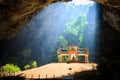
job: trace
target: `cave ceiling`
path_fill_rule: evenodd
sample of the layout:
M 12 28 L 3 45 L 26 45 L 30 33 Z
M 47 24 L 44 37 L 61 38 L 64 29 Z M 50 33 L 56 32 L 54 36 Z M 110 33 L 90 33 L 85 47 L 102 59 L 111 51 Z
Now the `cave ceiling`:
M 33 17 L 31 16 L 34 16 L 37 11 L 39 11 L 48 5 L 54 3 L 58 1 L 63 1 L 61 2 L 65 1 L 65 2 L 70 0 L 0 0 L 0 40 L 10 39 L 16 36 L 24 27 L 23 25 Z M 106 22 L 117 30 L 120 30 L 120 1 L 118 0 L 95 0 L 93 1 L 98 2 L 98 3 L 103 4 L 103 18 Z

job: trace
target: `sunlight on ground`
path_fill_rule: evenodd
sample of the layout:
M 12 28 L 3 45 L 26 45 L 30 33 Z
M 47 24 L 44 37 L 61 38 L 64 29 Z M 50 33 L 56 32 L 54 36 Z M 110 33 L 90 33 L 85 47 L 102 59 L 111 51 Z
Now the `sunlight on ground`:
M 35 68 L 27 70 L 17 73 L 16 74 L 16 75 L 21 74 L 23 74 L 20 76 L 25 76 L 27 78 L 47 78 L 45 77 L 50 78 L 58 78 L 64 76 L 73 75 L 77 72 L 80 72 L 88 70 L 96 70 L 96 68 L 97 64 L 95 63 L 68 63 L 70 64 L 64 63 L 49 63 L 51 64 L 44 65 L 37 68 Z

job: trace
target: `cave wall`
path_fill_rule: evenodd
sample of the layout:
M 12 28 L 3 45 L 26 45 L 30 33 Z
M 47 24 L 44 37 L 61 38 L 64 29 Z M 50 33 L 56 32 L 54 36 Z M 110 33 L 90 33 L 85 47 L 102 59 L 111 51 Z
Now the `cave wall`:
M 30 0 L 32 1 L 26 0 L 0 0 L 0 43 L 3 44 L 5 44 L 1 42 L 8 42 L 4 40 L 11 40 L 15 38 L 19 33 L 21 31 L 25 28 L 24 24 L 28 23 L 32 18 L 32 17 L 36 15 L 36 13 L 48 5 L 54 3 L 58 1 L 71 1 L 69 0 Z M 120 5 L 119 1 L 113 0 L 93 0 L 101 4 L 100 16 L 101 20 L 100 26 L 101 30 L 100 29 L 101 37 L 101 44 L 102 48 L 105 48 L 100 52 L 103 53 L 111 53 L 116 52 L 116 54 L 119 53 L 119 47 L 116 47 L 120 45 L 119 43 L 120 39 L 120 10 L 119 5 Z M 33 27 L 31 30 L 31 31 L 27 30 L 24 30 L 30 32 L 35 28 Z M 22 38 L 21 43 L 24 42 L 25 39 L 23 39 Z M 26 39 L 27 41 L 28 39 L 29 35 Z M 28 29 L 27 27 L 26 29 Z M 32 33 L 31 34 L 32 36 Z
M 98 37 L 100 37 L 101 41 L 100 40 L 101 47 L 100 51 L 102 58 L 100 61 L 100 70 L 103 78 L 105 78 L 101 80 L 108 80 L 110 77 L 110 80 L 120 80 L 119 77 L 120 69 L 119 64 L 120 66 L 120 47 L 119 49 L 120 41 L 120 1 L 118 0 L 93 0 L 101 4 L 101 9 L 100 13 L 101 17 L 100 18 L 101 20 L 99 33 L 100 33 Z M 16 35 L 19 34 L 20 30 L 21 32 L 25 26 L 23 25 L 30 21 L 35 14 L 42 9 L 48 5 L 53 3 L 57 1 L 69 1 L 67 0 L 0 0 L 0 50 L 1 52 L 3 48 L 5 52 L 8 49 L 14 52 L 14 50 L 12 50 L 9 48 L 15 45 L 13 45 L 14 41 L 18 41 L 15 43 L 17 43 L 14 49 L 18 49 L 19 47 L 18 45 L 26 44 L 27 40 L 31 39 L 30 36 L 24 37 L 26 38 L 21 39 L 21 41 L 20 42 L 18 37 L 18 39 L 15 39 Z M 9 53 L 0 53 L 1 54 L 2 54 L 0 57 L 1 61 L 0 64 L 4 64 L 2 63 L 3 61 L 1 60 L 7 60 L 3 62 L 7 64 L 10 60 L 11 59 L 5 56 L 10 56 L 13 61 L 15 61 L 14 58 L 15 54 L 9 55 Z M 19 56 L 17 58 L 20 62 L 19 55 L 21 54 L 16 54 L 17 55 Z M 27 30 L 30 32 L 35 28 L 31 28 L 33 29 Z M 40 51 L 37 51 L 33 53 L 37 53 Z M 31 47 L 34 48 L 36 48 L 36 44 L 35 47 Z M 31 36 L 33 36 L 33 32 L 32 34 Z M 1 45 L 3 45 L 2 47 L 1 49 Z M 21 50 L 20 48 L 19 53 Z M 27 31 L 26 29 L 25 31 Z M 29 33 L 28 35 L 30 35 Z M 7 47 L 6 45 L 7 43 Z M 6 49 L 4 49 L 5 47 Z M 38 55 L 37 57 L 39 57 Z M 5 41 L 2 41 L 3 40 Z M 23 47 L 24 49 L 24 46 Z M 117 77 L 119 78 L 116 78 Z
M 29 21 L 31 20 L 32 16 L 34 16 L 37 12 L 38 11 L 39 11 L 48 5 L 54 3 L 58 1 L 72 1 L 70 0 L 29 0 L 31 1 L 27 0 L 0 0 L 0 40 L 8 39 L 8 40 L 15 37 L 24 27 L 24 23 L 25 24 Z M 93 0 L 103 5 L 104 6 L 103 9 L 104 9 L 103 12 L 103 18 L 106 22 L 117 30 L 120 30 L 120 18 L 119 20 L 120 16 L 120 9 L 119 11 L 120 7 L 120 2 L 115 0 Z
M 67 0 L 29 0 L 31 1 L 27 0 L 0 0 L 0 40 L 9 39 L 13 38 L 14 37 L 24 28 L 24 24 L 28 22 L 30 19 L 31 21 L 32 16 L 34 16 L 37 12 L 38 11 L 39 11 L 48 5 L 56 2 L 57 1 L 69 1 Z

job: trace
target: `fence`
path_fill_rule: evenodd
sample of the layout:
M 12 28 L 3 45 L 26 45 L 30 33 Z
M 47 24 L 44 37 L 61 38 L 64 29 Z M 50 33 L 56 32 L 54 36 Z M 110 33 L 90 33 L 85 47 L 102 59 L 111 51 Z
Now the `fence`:
M 73 78 L 68 72 L 69 76 L 68 76 L 62 75 L 64 74 L 57 76 L 59 75 L 52 74 L 54 75 L 50 74 L 43 75 L 41 74 L 36 74 L 38 75 L 34 74 L 29 75 L 25 74 L 18 74 L 20 73 L 16 74 L 14 73 L 10 73 L 4 74 L 5 73 L 0 73 L 0 77 L 23 77 L 27 79 L 63 79 L 67 77 L 71 78 L 72 77 Z M 74 79 L 70 79 L 68 80 L 72 80 Z

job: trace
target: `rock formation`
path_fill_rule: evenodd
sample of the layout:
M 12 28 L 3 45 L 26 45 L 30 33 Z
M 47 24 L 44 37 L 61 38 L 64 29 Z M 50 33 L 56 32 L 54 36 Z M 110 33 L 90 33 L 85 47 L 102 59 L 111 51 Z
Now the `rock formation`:
M 31 20 L 32 16 L 36 14 L 37 12 L 38 11 L 39 11 L 48 5 L 54 3 L 58 1 L 72 1 L 70 0 L 29 0 L 31 1 L 27 0 L 0 0 L 0 40 L 10 39 L 16 36 L 24 27 L 23 25 L 30 20 Z M 117 0 L 93 0 L 103 5 L 103 18 L 109 25 L 113 27 L 117 30 L 120 30 L 120 2 Z

